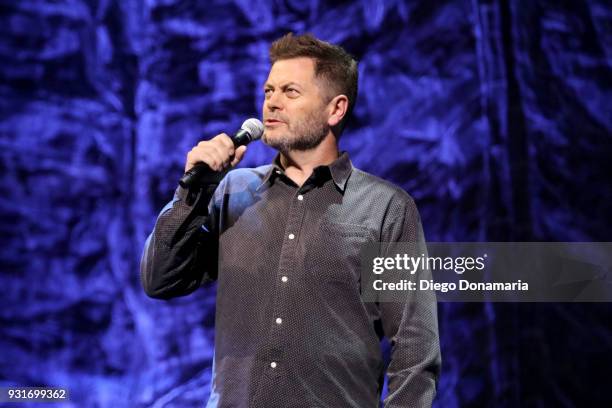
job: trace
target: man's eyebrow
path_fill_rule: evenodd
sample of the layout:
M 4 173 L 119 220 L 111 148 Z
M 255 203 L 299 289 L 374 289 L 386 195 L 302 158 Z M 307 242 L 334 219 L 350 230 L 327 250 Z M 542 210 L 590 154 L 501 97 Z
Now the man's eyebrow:
M 290 81 L 292 82 L 289 82 L 279 87 L 281 88 L 285 88 L 289 86 L 296 86 L 301 88 L 302 86 L 298 83 L 294 82 Z M 269 83 L 266 82 L 263 87 L 265 89 L 274 88 L 274 86 Z

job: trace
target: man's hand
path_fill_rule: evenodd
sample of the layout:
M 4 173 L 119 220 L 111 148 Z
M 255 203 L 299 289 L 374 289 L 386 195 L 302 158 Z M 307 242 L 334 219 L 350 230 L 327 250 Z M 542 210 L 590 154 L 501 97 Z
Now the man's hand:
M 246 146 L 242 146 L 235 148 L 232 140 L 227 134 L 222 133 L 207 141 L 202 141 L 190 150 L 187 156 L 185 167 L 185 172 L 191 169 L 196 163 L 201 162 L 206 163 L 213 171 L 221 171 L 225 169 L 229 166 L 233 167 L 237 165 L 242 159 L 246 150 Z

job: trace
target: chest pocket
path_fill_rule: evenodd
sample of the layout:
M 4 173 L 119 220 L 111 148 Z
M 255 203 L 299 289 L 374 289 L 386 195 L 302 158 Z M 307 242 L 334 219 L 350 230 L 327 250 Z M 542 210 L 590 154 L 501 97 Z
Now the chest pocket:
M 362 225 L 338 223 L 327 221 L 322 221 L 317 238 L 309 247 L 307 253 L 307 271 L 311 277 L 321 284 L 330 283 L 341 283 L 355 285 L 359 284 L 361 269 L 361 251 L 366 243 L 374 241 L 374 231 Z

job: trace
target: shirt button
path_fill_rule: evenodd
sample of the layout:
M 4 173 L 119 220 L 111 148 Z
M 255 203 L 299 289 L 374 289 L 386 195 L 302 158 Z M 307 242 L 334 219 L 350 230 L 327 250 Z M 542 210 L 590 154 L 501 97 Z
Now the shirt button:
M 301 194 L 297 196 L 297 198 L 299 201 L 303 201 L 303 194 L 302 196 Z
M 276 362 L 271 362 L 270 365 L 272 368 L 276 368 L 277 364 Z
M 280 325 L 282 322 L 282 318 L 276 318 L 276 323 Z
M 291 233 L 291 234 L 288 235 L 288 237 L 291 241 L 292 240 L 295 238 L 295 235 Z
M 288 279 L 287 276 L 282 276 L 281 280 L 283 281 L 281 282 L 287 282 Z

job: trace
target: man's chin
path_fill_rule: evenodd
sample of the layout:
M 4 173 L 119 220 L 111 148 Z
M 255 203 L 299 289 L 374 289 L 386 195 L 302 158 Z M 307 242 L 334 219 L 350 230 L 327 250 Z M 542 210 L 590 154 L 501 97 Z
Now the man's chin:
M 280 134 L 275 134 L 266 130 L 261 139 L 265 144 L 285 154 L 291 151 L 308 151 L 315 148 L 326 138 L 323 136 L 316 138 L 310 138 L 296 139 L 294 135 Z
M 289 144 L 289 139 L 284 135 L 277 135 L 271 134 L 267 129 L 262 136 L 261 140 L 265 144 L 273 148 L 277 149 L 282 146 Z

